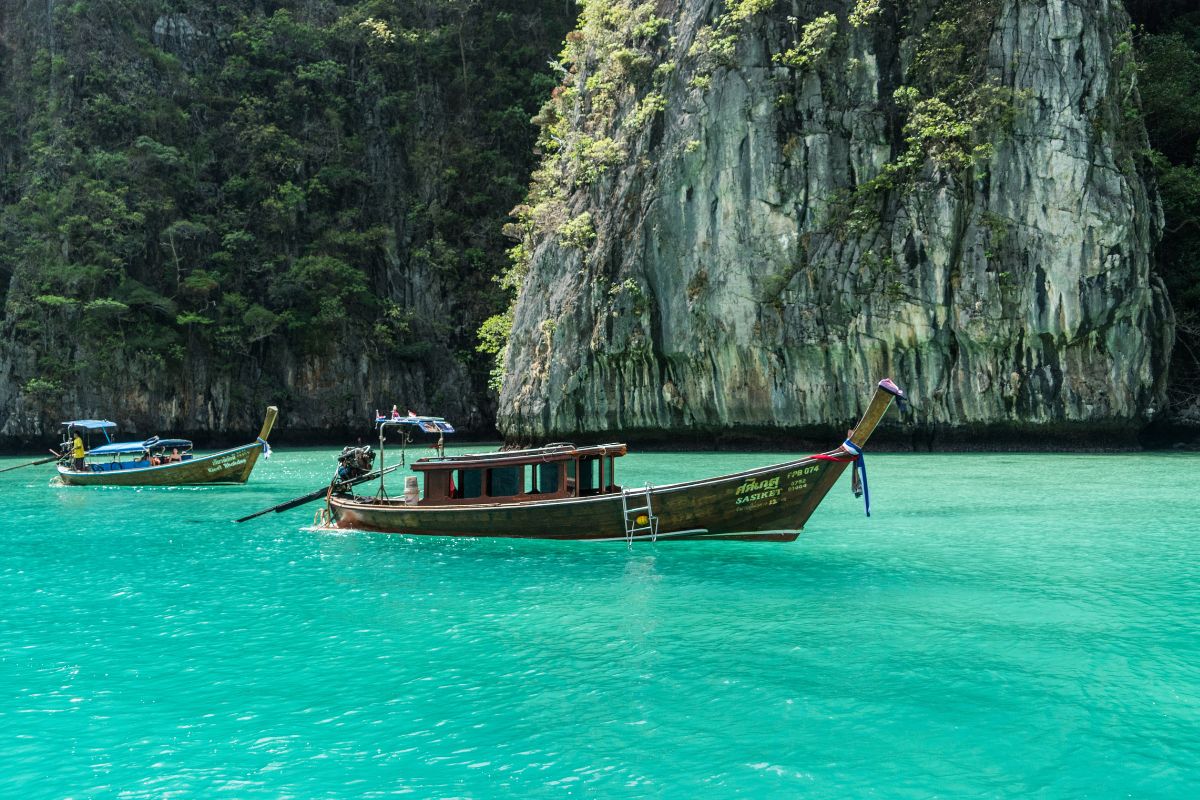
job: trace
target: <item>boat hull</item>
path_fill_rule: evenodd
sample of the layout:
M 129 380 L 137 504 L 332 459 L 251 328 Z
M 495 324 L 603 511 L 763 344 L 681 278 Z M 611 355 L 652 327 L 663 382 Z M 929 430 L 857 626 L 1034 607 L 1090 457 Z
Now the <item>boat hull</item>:
M 74 486 L 172 486 L 214 484 L 244 484 L 249 478 L 265 445 L 262 441 L 209 455 L 193 458 L 186 461 L 139 468 L 105 471 L 78 471 L 59 465 L 58 474 L 64 484 Z
M 624 491 L 599 496 L 541 501 L 425 506 L 404 504 L 402 500 L 366 498 L 343 494 L 329 496 L 330 524 L 338 528 L 418 535 L 612 541 L 726 539 L 792 542 L 848 464 L 844 462 L 809 458 L 706 480 Z M 625 509 L 646 506 L 647 491 L 656 527 L 648 530 L 628 530 Z

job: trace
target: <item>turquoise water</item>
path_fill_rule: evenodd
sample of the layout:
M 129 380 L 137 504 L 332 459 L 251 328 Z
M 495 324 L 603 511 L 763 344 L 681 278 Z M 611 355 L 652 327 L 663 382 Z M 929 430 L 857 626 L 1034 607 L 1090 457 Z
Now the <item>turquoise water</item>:
M 1 475 L 7 507 L 0 577 L 0 797 L 145 797 L 781 797 L 1194 797 L 1200 781 L 1200 529 L 1195 519 L 1200 458 L 1182 455 L 870 455 L 873 518 L 866 520 L 844 477 L 795 544 L 669 543 L 646 545 L 446 540 L 306 531 L 314 506 L 234 526 L 230 519 L 322 484 L 332 468 L 331 450 L 279 450 L 243 488 L 141 489 L 52 488 L 47 466 Z M 688 479 L 783 459 L 760 454 L 654 453 L 624 458 L 626 484 Z

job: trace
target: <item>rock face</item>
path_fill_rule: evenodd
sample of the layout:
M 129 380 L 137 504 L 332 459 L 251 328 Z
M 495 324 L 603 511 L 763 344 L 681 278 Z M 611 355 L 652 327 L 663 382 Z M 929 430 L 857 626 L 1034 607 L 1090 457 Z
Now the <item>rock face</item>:
M 594 239 L 567 228 L 531 230 L 529 271 L 514 311 L 498 425 L 513 440 L 537 440 L 568 435 L 685 438 L 719 435 L 835 435 L 856 419 L 875 380 L 890 375 L 914 396 L 917 428 L 942 442 L 1067 440 L 1127 445 L 1161 404 L 1173 323 L 1168 302 L 1150 264 L 1161 213 L 1134 157 L 1143 139 L 1128 43 L 1129 18 L 1116 0 L 1039 0 L 1035 2 L 875 2 L 717 3 L 682 0 L 657 4 L 667 23 L 653 38 L 631 36 L 615 45 L 651 58 L 654 80 L 621 88 L 609 119 L 598 122 L 588 91 L 616 56 L 584 22 L 556 133 L 566 149 L 606 134 L 621 147 L 621 162 L 588 183 L 564 166 L 559 179 L 564 219 L 591 221 Z M 964 53 L 949 71 L 975 65 L 974 89 L 947 86 L 935 63 L 957 44 Z M 989 86 L 1003 113 L 972 113 L 954 103 L 981 108 L 978 86 Z M 896 102 L 896 90 L 909 85 L 945 106 Z M 734 31 L 732 58 L 713 58 L 713 41 Z M 956 162 L 947 151 L 965 141 L 971 157 Z M 647 119 L 646 97 L 654 97 L 659 111 Z
M 67 387 L 55 406 L 59 415 L 49 416 L 44 405 L 22 393 L 23 377 L 37 373 L 34 351 L 5 342 L 0 345 L 0 406 L 3 410 L 0 449 L 45 447 L 59 433 L 58 422 L 69 418 L 106 418 L 117 422 L 123 435 L 184 435 L 206 444 L 232 444 L 256 436 L 267 404 L 281 407 L 284 415 L 272 438 L 287 441 L 330 440 L 340 442 L 368 433 L 373 410 L 391 398 L 402 398 L 411 408 L 435 408 L 470 431 L 488 430 L 488 424 L 464 388 L 470 384 L 461 366 L 449 366 L 439 370 L 426 358 L 412 363 L 384 363 L 363 353 L 358 356 L 343 351 L 323 358 L 292 353 L 284 346 L 266 347 L 260 357 L 229 365 L 194 357 L 183 376 L 155 373 L 156 365 L 135 355 L 121 358 L 116 367 L 108 368 L 102 385 L 83 382 Z M 96 354 L 86 343 L 63 344 L 62 353 L 86 361 Z M 439 349 L 434 355 L 449 356 Z

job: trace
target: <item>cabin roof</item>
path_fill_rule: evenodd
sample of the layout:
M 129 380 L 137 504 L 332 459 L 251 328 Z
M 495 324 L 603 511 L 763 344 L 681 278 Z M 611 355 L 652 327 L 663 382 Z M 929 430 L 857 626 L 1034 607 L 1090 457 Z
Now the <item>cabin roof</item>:
M 61 424 L 64 426 L 82 428 L 88 430 L 96 430 L 113 429 L 117 428 L 116 423 L 106 420 L 83 419 L 79 420 L 66 421 Z
M 88 456 L 107 455 L 114 455 L 136 453 L 149 449 L 172 448 L 189 448 L 193 445 L 191 441 L 180 439 L 161 439 L 154 437 L 148 440 L 129 442 L 119 442 L 107 444 L 88 450 Z
M 539 448 L 446 456 L 421 458 L 412 464 L 412 470 L 425 471 L 500 466 L 509 466 L 555 462 L 590 456 L 624 456 L 628 447 L 623 443 L 610 443 L 601 445 L 577 447 L 572 444 L 557 444 Z

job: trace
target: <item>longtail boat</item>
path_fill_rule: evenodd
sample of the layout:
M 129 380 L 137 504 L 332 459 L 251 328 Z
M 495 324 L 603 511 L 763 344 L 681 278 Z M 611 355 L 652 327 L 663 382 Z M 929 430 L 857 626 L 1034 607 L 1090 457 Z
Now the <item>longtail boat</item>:
M 422 458 L 414 462 L 402 498 L 389 497 L 381 484 L 376 496 L 355 495 L 335 479 L 327 495 L 327 508 L 318 513 L 322 523 L 335 528 L 418 535 L 608 541 L 719 540 L 794 541 L 813 512 L 848 466 L 854 463 L 863 493 L 867 492 L 863 448 L 894 399 L 903 404 L 906 395 L 891 380 L 881 380 L 860 422 L 841 445 L 833 450 L 792 461 L 708 479 L 666 485 L 626 488 L 616 483 L 615 460 L 628 452 L 625 443 L 581 447 L 560 444 L 525 450 Z M 418 492 L 417 479 L 423 479 L 423 492 Z
M 259 435 L 254 442 L 208 455 L 193 455 L 191 441 L 183 439 L 164 439 L 156 436 L 142 441 L 113 442 L 110 433 L 118 427 L 108 420 L 74 420 L 63 423 L 65 435 L 64 450 L 69 456 L 74 435 L 88 438 L 89 442 L 81 464 L 68 457 L 56 467 L 62 484 L 74 486 L 174 486 L 204 484 L 242 484 L 248 480 L 261 454 L 271 453 L 267 441 L 278 414 L 277 407 L 269 406 Z M 102 434 L 105 442 L 95 447 L 90 447 L 90 439 Z

